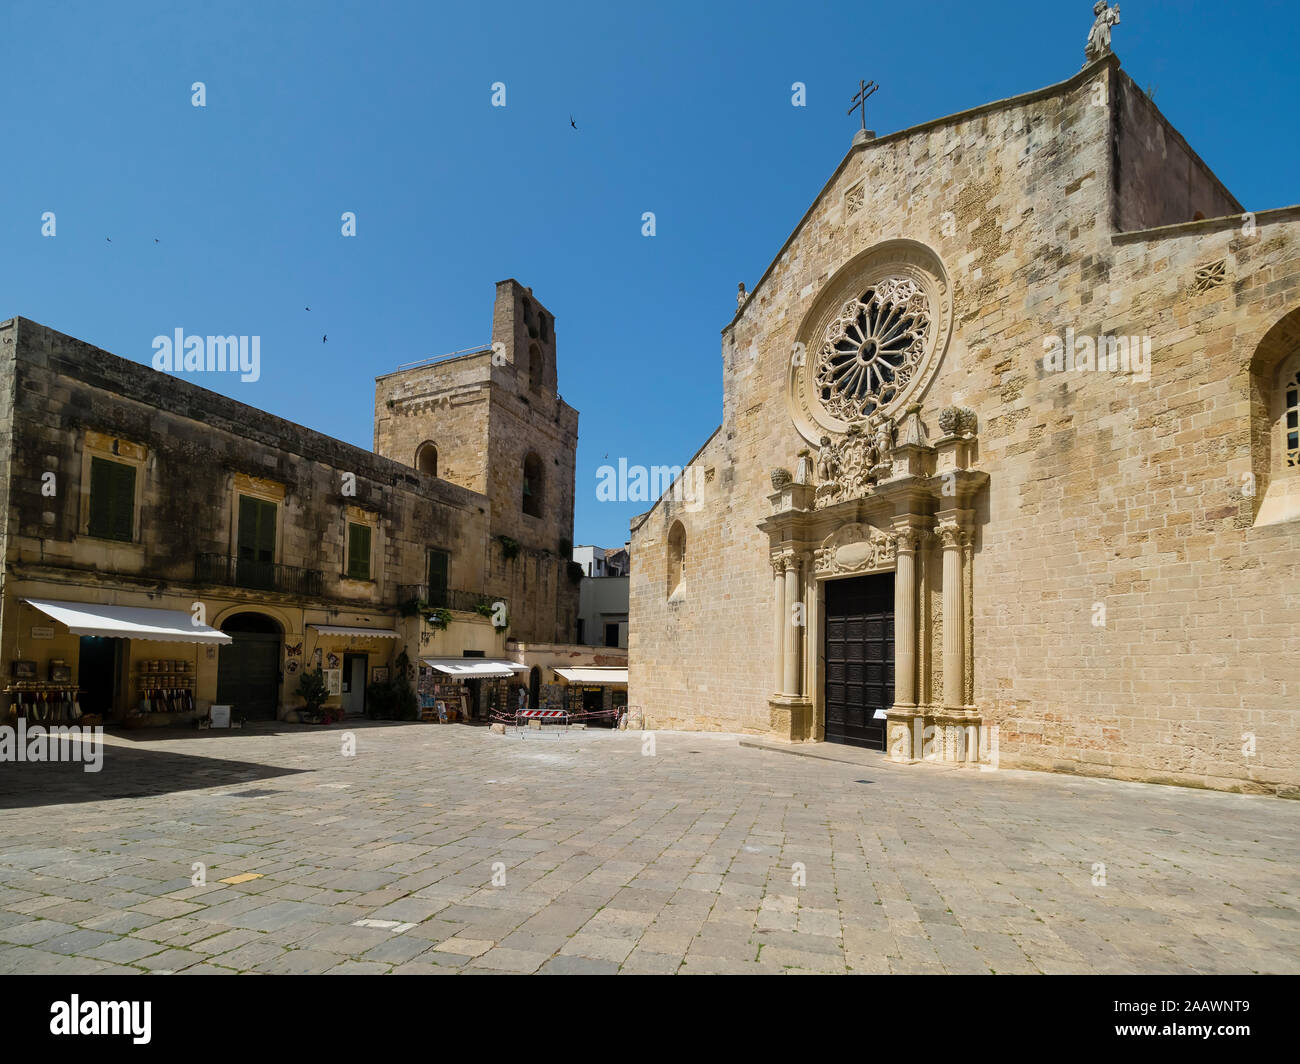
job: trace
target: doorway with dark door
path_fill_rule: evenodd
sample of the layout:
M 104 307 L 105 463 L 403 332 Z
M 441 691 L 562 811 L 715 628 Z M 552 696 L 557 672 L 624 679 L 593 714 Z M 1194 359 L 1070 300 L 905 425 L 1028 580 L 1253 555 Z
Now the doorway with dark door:
M 352 716 L 363 714 L 365 709 L 365 693 L 368 656 L 363 653 L 344 653 L 343 663 L 341 704 L 345 715 Z
M 894 700 L 894 573 L 883 573 L 826 582 L 825 587 L 825 719 L 824 736 L 826 741 L 880 750 L 886 750 L 886 715 Z
M 97 636 L 84 636 L 80 638 L 77 680 L 80 689 L 79 702 L 83 713 L 101 715 L 105 720 L 111 715 L 120 684 L 122 639 Z
M 230 705 L 234 714 L 249 720 L 274 720 L 277 716 L 279 698 L 282 633 L 278 624 L 266 615 L 246 611 L 231 617 L 221 624 L 222 631 L 231 636 L 232 642 L 220 648 L 218 663 L 217 703 Z

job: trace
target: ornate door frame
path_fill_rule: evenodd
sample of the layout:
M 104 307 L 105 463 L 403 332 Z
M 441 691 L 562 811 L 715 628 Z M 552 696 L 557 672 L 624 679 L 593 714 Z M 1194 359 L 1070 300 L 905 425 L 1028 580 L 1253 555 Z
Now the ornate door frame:
M 891 570 L 895 575 L 895 705 L 888 711 L 888 756 L 894 761 L 938 760 L 972 764 L 980 759 L 977 738 L 981 718 L 973 705 L 972 559 L 974 544 L 974 498 L 988 482 L 988 474 L 974 467 L 978 453 L 975 414 L 952 406 L 939 413 L 940 437 L 930 444 L 918 404 L 912 403 L 896 425 L 887 418 L 850 432 L 833 446 L 826 436 L 814 462 L 811 450 L 800 451 L 795 473 L 782 469 L 772 471 L 771 513 L 758 527 L 768 534 L 774 578 L 772 641 L 773 692 L 769 700 L 769 733 L 785 741 L 824 741 L 824 585 L 829 580 Z

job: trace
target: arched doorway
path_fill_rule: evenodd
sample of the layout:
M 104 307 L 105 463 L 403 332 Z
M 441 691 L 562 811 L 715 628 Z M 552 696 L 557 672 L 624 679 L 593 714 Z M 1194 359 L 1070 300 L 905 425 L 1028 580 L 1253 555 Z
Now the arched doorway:
M 272 618 L 260 613 L 242 612 L 231 616 L 222 623 L 221 630 L 232 637 L 232 642 L 220 648 L 218 667 L 217 704 L 230 704 L 233 713 L 251 720 L 274 720 L 277 716 L 279 694 L 282 630 Z

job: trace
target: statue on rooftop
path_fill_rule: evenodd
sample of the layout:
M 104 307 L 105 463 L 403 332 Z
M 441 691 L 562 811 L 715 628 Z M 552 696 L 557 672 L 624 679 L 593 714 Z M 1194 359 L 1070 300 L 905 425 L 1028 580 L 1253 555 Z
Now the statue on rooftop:
M 1111 52 L 1111 27 L 1120 23 L 1120 8 L 1118 2 L 1113 8 L 1109 7 L 1105 0 L 1099 0 L 1094 5 L 1095 20 L 1090 32 L 1085 50 L 1085 66 Z

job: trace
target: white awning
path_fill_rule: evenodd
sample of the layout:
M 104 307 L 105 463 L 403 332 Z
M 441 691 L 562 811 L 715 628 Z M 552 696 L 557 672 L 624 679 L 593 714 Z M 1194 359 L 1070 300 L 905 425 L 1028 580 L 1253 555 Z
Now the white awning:
M 192 615 L 186 611 L 35 599 L 29 598 L 23 600 L 55 620 L 67 626 L 72 634 L 158 641 L 212 644 L 228 644 L 232 642 L 231 636 L 209 626 L 194 623 Z
M 571 668 L 555 668 L 555 672 L 571 683 L 598 684 L 628 684 L 628 669 L 624 667 L 573 667 Z
M 452 676 L 469 679 L 510 677 L 519 672 L 527 672 L 526 667 L 510 661 L 481 658 L 426 658 L 423 662 L 439 671 Z
M 309 624 L 308 627 L 323 635 L 346 637 L 350 638 L 397 639 L 403 638 L 400 633 L 391 629 L 372 629 L 357 627 L 338 626 Z

